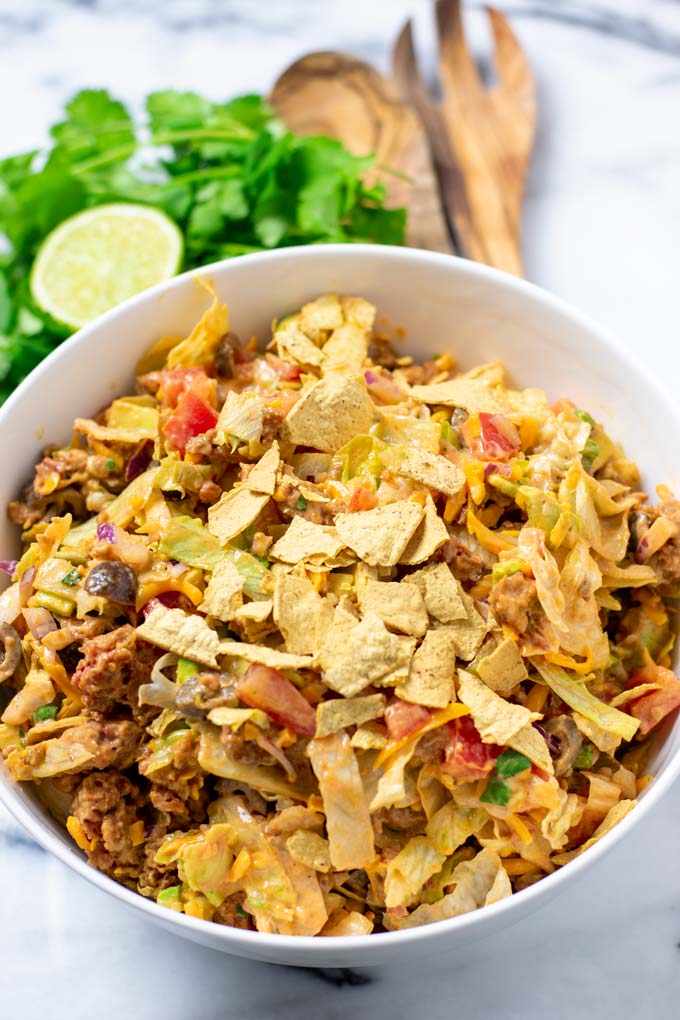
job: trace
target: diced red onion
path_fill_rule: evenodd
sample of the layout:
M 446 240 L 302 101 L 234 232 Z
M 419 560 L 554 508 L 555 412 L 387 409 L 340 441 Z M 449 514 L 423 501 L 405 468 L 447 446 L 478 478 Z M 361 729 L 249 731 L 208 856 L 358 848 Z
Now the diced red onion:
M 539 732 L 546 742 L 550 751 L 558 755 L 560 751 L 560 745 L 558 739 L 549 733 L 537 723 L 533 721 L 532 726 Z
M 365 380 L 368 385 L 373 384 L 377 382 L 379 378 L 377 374 L 369 370 L 364 373 Z
M 151 461 L 153 452 L 153 442 L 147 441 L 143 447 L 130 458 L 127 465 L 125 479 L 129 482 L 144 472 L 148 467 Z
M 511 478 L 512 474 L 512 466 L 506 463 L 501 463 L 491 462 L 486 465 L 484 473 L 485 479 L 488 479 L 490 475 L 497 474 L 506 478 Z
M 256 739 L 256 743 L 264 750 L 272 756 L 284 769 L 290 780 L 294 782 L 297 778 L 297 774 L 292 764 L 281 749 L 264 735 L 259 735 Z
M 0 560 L 0 571 L 5 572 L 8 576 L 12 577 L 15 573 L 18 562 L 17 560 Z
M 115 525 L 109 522 L 108 522 L 97 525 L 97 538 L 102 541 L 114 543 L 116 539 Z
M 18 582 L 22 605 L 25 605 L 28 600 L 31 596 L 33 591 L 33 583 L 36 573 L 36 567 L 31 565 L 24 573 L 20 581 Z

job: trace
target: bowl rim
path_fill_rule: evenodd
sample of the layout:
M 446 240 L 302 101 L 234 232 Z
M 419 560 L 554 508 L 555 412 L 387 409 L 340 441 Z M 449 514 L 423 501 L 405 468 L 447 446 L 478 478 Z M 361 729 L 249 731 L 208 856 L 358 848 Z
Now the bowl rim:
M 222 942 L 222 948 L 252 958 L 268 951 L 278 956 L 333 956 L 339 964 L 345 955 L 366 954 L 366 966 L 370 966 L 371 945 L 382 949 L 432 941 L 455 931 L 483 927 L 524 905 L 526 913 L 543 900 L 550 898 L 603 857 L 640 822 L 654 805 L 665 795 L 680 774 L 680 748 L 665 762 L 662 774 L 649 785 L 633 810 L 591 847 L 567 864 L 525 889 L 491 905 L 425 926 L 361 936 L 307 936 L 272 934 L 233 928 L 171 911 L 120 884 L 88 864 L 78 849 L 62 842 L 42 819 L 34 817 L 22 800 L 4 763 L 0 767 L 0 801 L 27 832 L 46 850 L 87 881 L 173 930 L 189 929 L 199 941 Z M 393 262 L 412 262 L 451 267 L 468 279 L 481 279 L 557 314 L 593 339 L 602 352 L 623 363 L 652 390 L 670 419 L 680 430 L 680 410 L 663 383 L 628 350 L 617 345 L 613 337 L 589 317 L 537 285 L 494 268 L 451 255 L 419 249 L 373 244 L 323 244 L 324 255 Z M 118 305 L 72 335 L 50 353 L 19 386 L 0 409 L 0 431 L 39 378 L 53 373 L 63 355 L 87 342 L 98 330 L 121 315 L 187 285 L 197 277 L 208 277 L 236 263 L 242 268 L 289 261 L 293 263 L 316 259 L 320 246 L 298 246 L 248 254 L 235 259 L 224 259 L 185 272 L 148 289 Z

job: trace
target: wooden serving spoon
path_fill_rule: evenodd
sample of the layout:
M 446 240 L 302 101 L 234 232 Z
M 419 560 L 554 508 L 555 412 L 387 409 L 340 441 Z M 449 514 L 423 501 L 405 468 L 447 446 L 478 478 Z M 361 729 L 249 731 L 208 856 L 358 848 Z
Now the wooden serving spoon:
M 407 207 L 408 213 L 407 242 L 410 246 L 445 252 L 453 251 L 425 134 L 418 117 L 411 108 L 402 102 L 393 83 L 366 63 L 351 56 L 335 52 L 318 52 L 307 55 L 290 66 L 275 83 L 270 98 L 271 105 L 290 129 L 300 134 L 325 134 L 338 139 L 356 155 L 376 154 L 376 165 L 367 177 L 368 184 L 379 180 L 386 186 L 390 205 Z

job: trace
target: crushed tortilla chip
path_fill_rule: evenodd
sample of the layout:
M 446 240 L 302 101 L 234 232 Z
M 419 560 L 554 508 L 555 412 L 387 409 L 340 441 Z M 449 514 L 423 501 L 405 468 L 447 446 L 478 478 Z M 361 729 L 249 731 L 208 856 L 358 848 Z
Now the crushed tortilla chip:
M 189 614 L 178 608 L 168 608 L 164 606 L 156 606 L 136 630 L 138 637 L 166 650 L 208 666 L 217 667 L 217 656 L 220 652 L 220 641 L 216 632 L 211 628 L 203 617 L 196 614 Z
M 396 687 L 395 692 L 398 697 L 409 702 L 435 708 L 445 708 L 455 697 L 454 679 L 455 671 L 455 645 L 446 629 L 428 631 L 422 643 L 414 654 L 408 678 Z
M 430 558 L 436 550 L 446 543 L 449 537 L 446 527 L 439 515 L 431 496 L 428 494 L 425 505 L 425 512 L 423 520 L 414 533 L 399 561 L 402 565 L 417 565 L 424 562 Z
M 376 306 L 365 299 L 360 297 L 350 296 L 340 296 L 340 302 L 346 321 L 355 323 L 367 331 L 372 330 L 374 325 L 377 311 Z
M 465 601 L 465 594 L 459 582 L 445 563 L 437 563 L 422 568 L 406 576 L 404 582 L 416 585 L 421 592 L 428 612 L 436 621 L 446 624 L 468 619 L 468 611 Z
M 278 442 L 274 441 L 272 445 L 254 466 L 248 475 L 245 484 L 252 492 L 272 496 L 276 487 L 278 473 L 281 461 Z
M 405 454 L 393 462 L 392 469 L 399 475 L 418 481 L 432 489 L 450 496 L 454 496 L 462 490 L 466 484 L 466 477 L 464 473 L 444 456 L 413 447 L 407 450 Z
M 406 769 L 415 751 L 417 741 L 411 741 L 393 755 L 379 778 L 376 791 L 370 803 L 370 811 L 374 812 L 384 808 L 395 807 L 399 808 L 408 806 L 418 799 L 417 789 L 413 788 L 415 784 L 410 782 L 407 776 Z
M 344 548 L 344 543 L 340 538 L 335 528 L 316 524 L 300 516 L 295 516 L 283 536 L 275 542 L 269 551 L 269 558 L 291 564 L 311 559 L 323 561 L 337 557 Z
M 273 603 L 271 600 L 261 600 L 259 601 L 252 601 L 241 606 L 235 611 L 233 619 L 238 620 L 262 623 L 267 620 L 272 611 Z
M 368 750 L 373 749 L 379 750 L 385 747 L 387 743 L 387 733 L 384 726 L 376 722 L 370 721 L 358 727 L 357 728 L 351 738 L 351 745 L 360 749 Z
M 332 624 L 325 633 L 318 655 L 318 660 L 324 682 L 327 686 L 346 697 L 352 697 L 368 686 L 399 670 L 407 670 L 415 643 L 413 639 L 397 637 L 389 632 L 378 615 L 369 610 L 360 622 L 342 605 L 336 608 Z
M 334 453 L 349 442 L 355 435 L 366 433 L 379 415 L 369 395 L 363 377 L 331 373 L 311 386 L 293 406 L 281 427 L 282 439 L 297 445 L 307 446 L 329 453 Z
M 262 730 L 267 730 L 269 726 L 269 719 L 265 712 L 259 709 L 247 708 L 236 708 L 225 706 L 221 706 L 211 710 L 208 714 L 209 721 L 218 726 L 228 726 L 236 733 L 246 722 L 250 722 Z
M 424 516 L 424 509 L 419 503 L 408 501 L 400 501 L 370 510 L 339 514 L 335 517 L 335 526 L 342 541 L 370 566 L 391 566 L 397 564 Z
M 290 320 L 284 322 L 276 331 L 274 335 L 274 344 L 280 357 L 293 363 L 308 367 L 318 368 L 324 359 L 324 355 L 319 348 L 300 327 L 299 317 L 295 316 Z
M 316 649 L 316 625 L 322 610 L 323 601 L 308 578 L 294 573 L 277 572 L 275 580 L 274 597 L 274 619 L 285 640 L 287 649 L 294 654 L 313 654 Z
M 304 305 L 299 313 L 299 325 L 306 335 L 316 342 L 321 342 L 325 334 L 341 326 L 344 320 L 343 310 L 338 295 L 332 293 L 323 295 Z
M 527 678 L 528 674 L 524 662 L 514 641 L 508 637 L 503 640 L 490 654 L 483 657 L 479 662 L 477 668 L 478 675 L 491 690 L 503 695 L 508 695 L 518 683 Z
M 572 714 L 573 721 L 584 736 L 594 744 L 597 749 L 603 753 L 613 755 L 621 744 L 622 736 L 609 732 L 599 725 L 583 716 L 575 710 Z
M 444 405 L 463 409 L 471 413 L 484 412 L 494 414 L 507 412 L 508 406 L 502 392 L 483 381 L 465 376 L 460 376 L 444 382 L 413 386 L 410 391 L 413 398 L 431 405 Z
M 483 741 L 513 748 L 526 756 L 539 767 L 553 775 L 554 770 L 546 742 L 539 732 L 531 725 L 534 720 L 541 718 L 540 714 L 531 712 L 522 706 L 507 701 L 494 692 L 475 676 L 467 671 L 458 670 L 458 692 L 460 699 L 470 710 L 473 721 Z
M 225 546 L 257 519 L 269 500 L 269 495 L 253 492 L 246 486 L 239 486 L 223 494 L 218 502 L 210 507 L 208 513 L 208 531 Z
M 286 845 L 288 852 L 294 861 L 308 868 L 325 874 L 331 870 L 329 843 L 326 839 L 314 832 L 304 829 L 298 829 L 287 838 Z
M 416 586 L 394 582 L 384 582 L 369 579 L 358 592 L 358 602 L 363 612 L 370 610 L 378 614 L 388 628 L 421 638 L 426 632 L 428 625 L 428 614 L 421 594 Z
M 229 560 L 223 560 L 215 566 L 205 591 L 203 600 L 198 607 L 202 613 L 212 616 L 224 622 L 228 622 L 233 618 L 236 611 L 243 603 L 242 593 L 244 582 L 244 577 Z
M 383 694 L 376 694 L 353 698 L 340 698 L 323 701 L 318 704 L 316 710 L 316 737 L 323 737 L 352 725 L 360 725 L 371 720 L 378 718 L 384 714 L 386 700 Z
M 234 658 L 240 658 L 248 662 L 261 664 L 280 669 L 295 669 L 310 668 L 312 664 L 312 658 L 308 656 L 295 655 L 267 646 L 226 639 L 219 642 L 218 653 Z
M 361 372 L 367 355 L 369 342 L 369 332 L 352 322 L 347 322 L 334 330 L 323 348 L 324 361 L 323 366 L 324 374 L 333 371 L 342 371 L 357 374 Z

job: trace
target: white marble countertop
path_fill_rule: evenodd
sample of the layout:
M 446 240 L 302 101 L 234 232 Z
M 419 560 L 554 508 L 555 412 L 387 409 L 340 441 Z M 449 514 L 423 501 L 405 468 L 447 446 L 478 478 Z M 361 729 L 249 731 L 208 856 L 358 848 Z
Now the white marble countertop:
M 0 809 L 0 941 L 2 957 L 1 1017 L 107 1020 L 127 1015 L 135 1020 L 227 1020 L 357 1017 L 501 1018 L 505 1020 L 567 1020 L 588 1015 L 608 1020 L 665 1020 L 677 1016 L 680 997 L 680 786 L 676 787 L 635 832 L 589 872 L 577 888 L 518 926 L 482 944 L 475 961 L 462 966 L 447 958 L 367 972 L 319 974 L 239 961 L 181 940 L 145 923 L 52 860 Z M 680 219 L 680 131 L 680 3 L 676 0 L 496 0 L 512 17 L 538 79 L 540 126 L 526 203 L 524 249 L 527 276 L 590 313 L 630 348 L 672 389 L 680 385 L 678 282 Z M 66 99 L 81 86 L 106 86 L 135 106 L 152 88 L 193 88 L 218 98 L 249 90 L 265 90 L 285 64 L 310 49 L 342 47 L 387 67 L 389 47 L 406 14 L 414 14 L 424 55 L 433 55 L 427 0 L 54 0 L 0 0 L 0 155 L 38 145 Z

